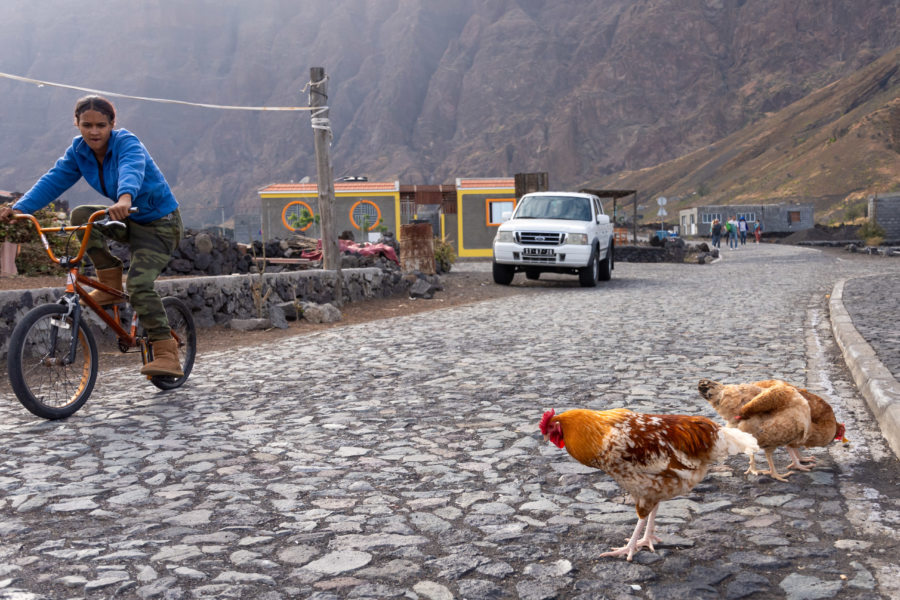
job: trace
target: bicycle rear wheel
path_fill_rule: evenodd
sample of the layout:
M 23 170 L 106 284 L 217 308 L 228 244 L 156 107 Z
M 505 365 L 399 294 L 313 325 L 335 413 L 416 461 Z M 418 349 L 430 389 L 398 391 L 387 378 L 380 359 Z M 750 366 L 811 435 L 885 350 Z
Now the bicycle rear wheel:
M 183 376 L 178 378 L 167 376 L 155 376 L 149 378 L 152 384 L 163 390 L 170 390 L 181 386 L 188 378 L 193 366 L 196 354 L 196 331 L 190 308 L 176 297 L 166 297 L 162 300 L 173 336 L 178 341 L 178 354 Z M 152 361 L 152 347 L 147 358 Z
M 37 416 L 51 420 L 67 418 L 82 407 L 92 392 L 98 372 L 98 355 L 95 339 L 84 320 L 80 320 L 77 335 L 73 335 L 73 318 L 67 314 L 67 308 L 59 304 L 47 304 L 34 307 L 16 326 L 10 338 L 7 362 L 7 368 L 12 389 L 24 407 Z M 74 342 L 75 347 L 74 362 L 67 362 Z

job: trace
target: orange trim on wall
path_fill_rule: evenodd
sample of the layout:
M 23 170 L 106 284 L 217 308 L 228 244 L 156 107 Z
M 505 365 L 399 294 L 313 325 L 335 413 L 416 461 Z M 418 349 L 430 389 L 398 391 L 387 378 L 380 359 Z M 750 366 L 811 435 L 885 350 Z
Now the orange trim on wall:
M 497 227 L 503 222 L 491 222 L 491 204 L 495 202 L 512 202 L 514 211 L 516 207 L 516 198 L 512 197 L 513 198 L 489 198 L 485 199 L 485 222 L 487 227 Z
M 312 217 L 314 214 L 309 204 L 303 201 L 295 200 L 287 204 L 282 211 L 282 222 L 285 227 L 291 231 L 306 231 L 311 227 L 313 223 L 312 221 L 302 228 L 296 228 L 291 226 L 288 221 L 287 218 L 288 209 L 294 205 L 299 205 L 306 209 Z
M 349 218 L 351 222 L 356 229 L 361 230 L 361 225 L 357 223 L 354 217 L 354 212 L 357 207 L 362 204 L 368 204 L 375 208 L 377 217 L 374 223 L 368 228 L 367 233 L 370 232 L 382 222 L 382 214 L 380 209 L 377 204 L 368 200 L 360 200 L 352 205 L 349 212 Z

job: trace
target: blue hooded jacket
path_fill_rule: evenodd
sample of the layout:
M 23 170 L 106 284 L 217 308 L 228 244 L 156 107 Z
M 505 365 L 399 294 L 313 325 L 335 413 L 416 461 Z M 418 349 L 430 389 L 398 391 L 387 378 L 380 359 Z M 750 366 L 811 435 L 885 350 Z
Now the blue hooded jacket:
M 75 137 L 72 144 L 56 163 L 13 207 L 25 213 L 33 213 L 56 199 L 83 177 L 91 187 L 115 203 L 121 195 L 128 193 L 132 195 L 132 206 L 139 210 L 129 218 L 138 223 L 145 224 L 167 215 L 179 207 L 165 178 L 144 146 L 135 135 L 124 129 L 115 129 L 111 133 L 101 175 L 100 166 L 93 152 L 81 136 Z

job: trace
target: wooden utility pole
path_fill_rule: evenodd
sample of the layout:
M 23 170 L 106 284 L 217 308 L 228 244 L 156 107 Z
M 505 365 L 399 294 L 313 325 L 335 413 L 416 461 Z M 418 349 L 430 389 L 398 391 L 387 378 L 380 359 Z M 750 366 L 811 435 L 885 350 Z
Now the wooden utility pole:
M 323 258 L 323 269 L 339 270 L 341 262 L 338 240 L 334 232 L 334 195 L 333 172 L 330 152 L 332 137 L 329 115 L 326 74 L 323 67 L 312 67 L 310 71 L 309 98 L 309 107 L 316 109 L 311 111 L 311 123 L 313 127 L 317 170 L 318 205 L 320 218 Z
M 336 281 L 335 300 L 338 306 L 342 305 L 342 289 L 341 256 L 338 239 L 335 233 L 333 168 L 331 161 L 330 149 L 333 136 L 329 116 L 326 73 L 324 67 L 311 67 L 310 72 L 309 95 L 309 106 L 314 109 L 311 113 L 311 123 L 314 133 L 317 174 L 318 202 L 323 258 L 323 269 L 336 271 L 338 276 Z

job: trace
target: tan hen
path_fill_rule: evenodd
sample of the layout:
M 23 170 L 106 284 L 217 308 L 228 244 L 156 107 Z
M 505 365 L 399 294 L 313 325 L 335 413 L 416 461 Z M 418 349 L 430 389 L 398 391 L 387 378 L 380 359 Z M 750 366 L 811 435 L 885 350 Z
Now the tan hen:
M 750 384 L 727 385 L 708 379 L 701 379 L 698 385 L 699 392 L 727 422 L 731 426 L 753 435 L 765 453 L 769 467 L 768 471 L 757 470 L 754 456 L 750 456 L 750 464 L 747 473 L 769 475 L 775 479 L 786 482 L 791 472 L 780 474 L 775 467 L 772 454 L 777 447 L 801 445 L 808 436 L 811 424 L 809 403 L 797 389 L 782 382 L 774 382 L 768 387 Z
M 838 423 L 832 408 L 824 399 L 804 388 L 794 386 L 809 404 L 811 424 L 807 438 L 799 445 L 807 448 L 816 447 L 824 447 L 835 441 L 849 442 L 845 436 L 845 427 L 843 423 Z M 801 456 L 798 445 L 789 445 L 786 449 L 792 459 L 792 463 L 786 468 L 807 471 L 811 470 L 806 464 L 816 464 L 816 459 L 812 456 Z M 762 388 L 768 388 L 778 384 L 792 385 L 780 380 L 765 380 L 752 383 Z

